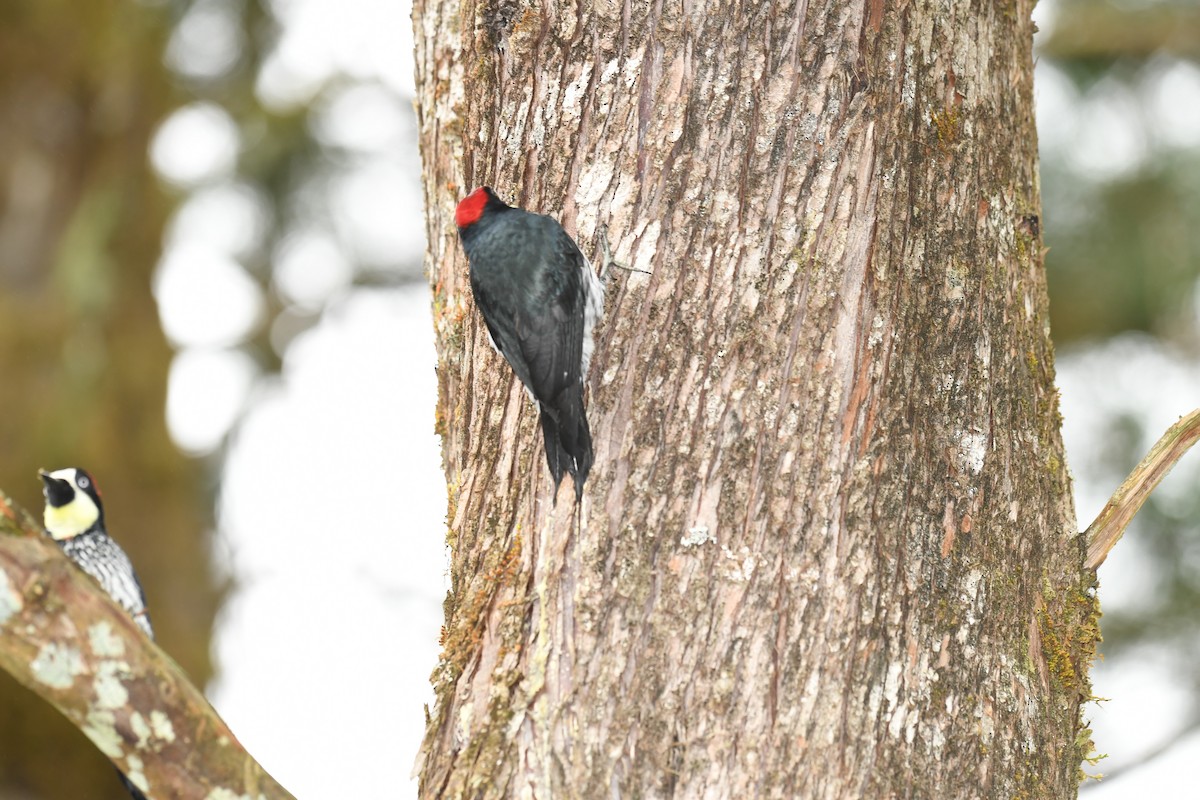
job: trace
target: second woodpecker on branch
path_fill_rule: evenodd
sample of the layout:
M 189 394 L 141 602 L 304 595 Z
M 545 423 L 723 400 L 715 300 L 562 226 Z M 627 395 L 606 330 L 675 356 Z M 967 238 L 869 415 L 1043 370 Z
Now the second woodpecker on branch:
M 45 501 L 44 522 L 46 530 L 73 562 L 98 582 L 105 592 L 124 609 L 147 635 L 153 638 L 143 590 L 128 556 L 117 542 L 110 537 L 106 529 L 100 493 L 91 475 L 83 469 L 67 468 L 49 472 L 40 469 Z M 145 794 L 123 773 L 118 770 L 121 781 L 134 800 L 147 800 Z
M 84 469 L 69 468 L 50 472 L 40 471 L 45 499 L 44 523 L 47 531 L 73 562 L 98 581 L 107 594 L 123 607 L 146 634 L 153 638 L 143 590 L 129 559 L 118 543 L 107 534 L 99 491 L 93 478 Z
M 488 186 L 472 191 L 456 208 L 456 223 L 469 264 L 471 289 L 495 347 L 505 358 L 538 405 L 547 461 L 557 491 L 565 473 L 572 474 L 578 502 L 593 461 L 592 441 L 583 401 L 583 390 L 593 348 L 593 327 L 603 314 L 603 286 L 579 248 L 555 219 L 506 205 Z

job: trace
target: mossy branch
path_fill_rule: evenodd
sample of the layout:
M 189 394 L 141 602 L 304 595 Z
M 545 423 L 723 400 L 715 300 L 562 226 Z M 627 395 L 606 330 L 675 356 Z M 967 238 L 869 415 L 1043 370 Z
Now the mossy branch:
M 0 666 L 66 716 L 149 797 L 274 800 L 292 797 L 247 753 L 209 703 L 175 663 L 83 572 L 75 567 L 31 519 L 0 492 Z
M 1170 427 L 1150 450 L 1108 501 L 1100 513 L 1084 533 L 1089 544 L 1085 567 L 1095 570 L 1101 565 L 1132 519 L 1150 494 L 1184 454 L 1200 439 L 1200 409 L 1196 409 Z

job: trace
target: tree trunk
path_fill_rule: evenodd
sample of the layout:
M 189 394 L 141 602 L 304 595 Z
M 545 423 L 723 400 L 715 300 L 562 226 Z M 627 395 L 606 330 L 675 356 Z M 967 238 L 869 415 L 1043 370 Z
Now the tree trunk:
M 1096 634 L 1092 587 L 1074 517 L 1059 431 L 1040 240 L 1029 4 L 847 2 L 534 5 L 423 0 L 415 5 L 419 100 L 440 382 L 438 421 L 450 494 L 451 577 L 442 656 L 421 764 L 422 797 L 1074 797 L 1089 739 L 1080 721 Z M 651 274 L 615 270 L 588 386 L 596 459 L 577 529 L 567 489 L 553 506 L 534 411 L 487 339 L 471 299 L 451 211 L 467 189 L 485 182 L 524 207 L 558 216 L 590 254 L 604 226 L 618 261 Z

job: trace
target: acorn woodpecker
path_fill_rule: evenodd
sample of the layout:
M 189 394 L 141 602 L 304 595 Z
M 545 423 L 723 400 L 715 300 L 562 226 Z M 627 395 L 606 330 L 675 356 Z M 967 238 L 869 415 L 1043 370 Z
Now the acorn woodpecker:
M 153 636 L 142 588 L 129 559 L 121 547 L 106 532 L 100 494 L 93 478 L 83 469 L 67 468 L 52 472 L 40 471 L 45 499 L 44 522 L 47 531 L 58 543 L 69 558 L 100 583 L 101 587 L 120 605 L 149 636 Z
M 557 492 L 565 471 L 573 476 L 578 503 L 593 460 L 592 442 L 583 401 L 584 383 L 593 350 L 593 329 L 603 312 L 603 286 L 583 254 L 557 220 L 507 205 L 487 186 L 476 189 L 458 204 L 455 219 L 469 264 L 472 293 L 490 334 L 492 345 L 503 355 L 538 405 L 547 461 Z
M 154 638 L 143 591 L 129 559 L 123 550 L 106 532 L 100 493 L 91 474 L 80 468 L 67 468 L 49 472 L 39 470 L 45 499 L 44 524 L 47 531 L 74 563 L 97 581 L 110 597 L 123 607 L 148 636 Z M 147 800 L 146 796 L 118 768 L 118 775 L 133 800 Z

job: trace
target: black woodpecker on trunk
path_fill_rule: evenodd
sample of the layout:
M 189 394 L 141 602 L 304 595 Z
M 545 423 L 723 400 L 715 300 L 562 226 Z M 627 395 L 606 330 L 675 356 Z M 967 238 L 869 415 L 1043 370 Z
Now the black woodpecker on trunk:
M 592 440 L 583 401 L 583 390 L 593 348 L 593 328 L 603 313 L 603 286 L 579 248 L 555 219 L 506 205 L 488 186 L 472 191 L 456 208 L 456 223 L 469 264 L 472 293 L 490 334 L 492 344 L 504 357 L 538 406 L 547 462 L 554 481 L 556 495 L 564 473 L 572 474 L 578 503 L 593 462 Z
M 89 473 L 80 468 L 65 468 L 53 472 L 39 471 L 45 499 L 44 528 L 75 564 L 98 582 L 108 595 L 122 607 L 148 636 L 154 638 L 143 590 L 127 554 L 107 533 L 99 489 Z M 117 770 L 122 782 L 134 800 L 147 800 L 146 795 L 123 773 Z

